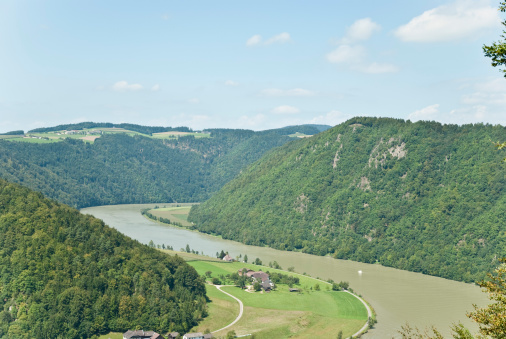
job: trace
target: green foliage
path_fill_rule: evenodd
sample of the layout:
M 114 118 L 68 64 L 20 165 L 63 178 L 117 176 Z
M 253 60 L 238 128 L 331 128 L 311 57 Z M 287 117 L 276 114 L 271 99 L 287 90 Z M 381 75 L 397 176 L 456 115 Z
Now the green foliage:
M 163 333 L 174 330 L 182 332 L 189 330 L 205 315 L 206 300 L 205 287 L 197 272 L 179 257 L 167 255 L 131 239 L 108 227 L 101 221 L 67 206 L 59 204 L 23 187 L 0 180 L 0 338 L 88 338 L 96 334 L 125 331 L 134 328 L 149 328 Z
M 491 140 L 502 140 L 506 132 L 504 127 L 480 124 L 459 126 L 428 122 L 413 123 L 397 119 L 355 118 L 315 136 L 287 143 L 251 165 L 209 200 L 192 208 L 188 218 L 201 231 L 248 244 L 334 257 L 372 263 L 468 282 L 479 280 L 496 265 L 495 259 L 506 251 L 506 227 L 504 220 L 506 201 L 506 184 L 500 152 L 496 152 Z
M 506 36 L 503 34 L 506 34 L 506 31 L 503 31 L 502 40 L 494 43 L 488 46 L 486 45 L 483 46 L 483 50 L 486 57 L 491 58 L 492 62 L 491 64 L 493 67 L 502 66 L 506 66 Z M 506 12 L 506 1 L 500 2 L 499 10 L 502 12 Z M 506 69 L 503 69 L 504 76 L 506 77 Z M 506 20 L 501 23 L 506 27 Z
M 257 132 L 246 130 L 209 130 L 211 138 L 196 138 L 192 136 L 186 136 L 175 139 L 153 139 L 139 135 L 130 136 L 125 134 L 106 134 L 91 144 L 81 140 L 69 139 L 55 143 L 22 143 L 0 140 L 0 178 L 25 185 L 63 203 L 79 208 L 102 205 L 129 203 L 170 202 L 199 202 L 207 199 L 235 176 L 247 165 L 259 159 L 264 153 L 273 148 L 284 144 L 292 139 L 275 131 Z M 115 127 L 133 128 L 146 133 L 159 131 L 152 127 L 120 124 Z M 76 125 L 61 125 L 50 129 L 99 127 L 90 122 Z
M 22 130 L 14 130 L 16 131 L 11 131 L 4 133 L 0 134 L 1 135 L 24 135 L 24 131 Z

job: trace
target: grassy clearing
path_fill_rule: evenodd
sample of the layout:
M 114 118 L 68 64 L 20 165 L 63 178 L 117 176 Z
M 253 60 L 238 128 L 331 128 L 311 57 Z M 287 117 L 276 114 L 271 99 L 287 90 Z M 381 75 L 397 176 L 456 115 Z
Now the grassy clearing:
M 157 217 L 164 218 L 171 220 L 171 222 L 176 222 L 180 224 L 185 227 L 193 225 L 187 220 L 188 214 L 192 206 L 181 206 L 179 207 L 165 207 L 156 209 L 152 209 L 148 211 L 148 212 Z
M 199 274 L 204 275 L 208 271 L 212 271 L 209 281 L 214 277 L 222 278 L 224 284 L 232 283 L 225 276 L 246 267 L 250 269 L 274 272 L 295 276 L 299 278 L 299 284 L 292 287 L 298 288 L 300 292 L 290 292 L 287 285 L 279 284 L 276 290 L 269 293 L 261 292 L 248 292 L 237 287 L 228 286 L 221 289 L 239 298 L 244 303 L 245 309 L 243 316 L 240 321 L 230 328 L 214 334 L 216 336 L 224 336 L 229 330 L 235 330 L 238 335 L 250 334 L 254 333 L 257 338 L 270 338 L 274 337 L 285 338 L 312 338 L 322 336 L 336 337 L 339 331 L 343 331 L 343 336 L 348 337 L 360 329 L 367 320 L 367 311 L 360 301 L 353 296 L 345 292 L 330 291 L 330 284 L 310 277 L 262 266 L 237 262 L 209 261 L 201 261 L 193 260 L 188 263 L 195 268 Z M 200 331 L 207 329 L 213 331 L 222 327 L 219 326 L 213 327 L 211 325 L 215 318 L 211 318 L 210 322 L 195 328 Z M 224 294 L 219 294 L 215 291 L 210 290 L 213 294 L 209 297 L 218 305 L 217 299 L 223 300 L 229 297 Z M 209 307 L 210 317 L 216 317 L 213 313 L 218 309 Z M 321 291 L 316 291 L 318 285 Z
M 111 134 L 122 133 L 130 136 L 139 135 L 149 138 L 158 139 L 176 139 L 183 136 L 192 135 L 196 138 L 206 138 L 210 137 L 210 133 L 190 132 L 182 132 L 174 131 L 162 133 L 154 133 L 153 135 L 149 135 L 121 128 L 94 128 L 90 129 L 86 129 L 78 130 L 76 134 L 65 134 L 65 131 L 55 131 L 40 133 L 29 133 L 28 135 L 36 138 L 29 138 L 17 136 L 10 136 L 0 137 L 0 138 L 12 141 L 40 143 L 47 143 L 61 141 L 68 138 L 76 139 L 80 139 L 86 142 L 92 143 L 103 134 Z
M 189 253 L 177 251 L 162 249 L 158 249 L 161 251 L 170 255 L 177 255 L 181 257 L 186 261 L 205 261 L 218 262 L 222 262 L 222 260 L 218 258 L 208 257 L 191 253 Z
M 123 334 L 121 333 L 112 332 L 108 334 L 106 334 L 99 336 L 99 339 L 123 339 Z
M 203 332 L 207 330 L 211 331 L 222 328 L 231 323 L 239 314 L 239 304 L 232 298 L 221 292 L 215 287 L 211 285 L 206 285 L 206 290 L 208 298 L 212 301 L 208 303 L 208 308 L 209 316 L 204 319 L 194 330 L 198 332 Z

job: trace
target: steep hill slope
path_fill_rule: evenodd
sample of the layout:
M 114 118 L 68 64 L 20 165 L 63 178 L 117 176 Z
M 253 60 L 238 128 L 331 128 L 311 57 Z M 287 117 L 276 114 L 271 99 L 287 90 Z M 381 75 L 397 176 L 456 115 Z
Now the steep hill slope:
M 44 144 L 23 143 L 0 140 L 0 177 L 12 182 L 20 183 L 59 201 L 78 208 L 108 204 L 162 202 L 197 202 L 205 200 L 235 176 L 247 165 L 257 160 L 270 149 L 281 145 L 294 139 L 273 130 L 264 132 L 256 132 L 248 130 L 217 130 L 209 130 L 211 137 L 207 138 L 182 137 L 175 139 L 156 140 L 141 136 L 130 136 L 123 134 L 106 134 L 91 144 L 71 139 L 56 143 Z M 295 130 L 318 133 L 318 129 L 314 127 L 301 126 L 291 128 L 290 132 Z M 151 131 L 156 127 L 144 127 Z M 137 126 L 138 130 L 143 130 L 143 126 Z
M 138 327 L 164 332 L 171 330 L 185 331 L 195 325 L 205 312 L 205 287 L 195 270 L 179 258 L 166 255 L 130 239 L 92 217 L 83 215 L 76 210 L 45 198 L 40 194 L 23 187 L 0 180 L 0 338 L 88 338 L 94 335 L 111 331 L 121 332 Z
M 503 140 L 506 135 L 504 127 L 485 125 L 443 125 L 433 122 L 405 122 L 401 120 L 369 118 L 355 118 L 315 136 L 284 145 L 250 166 L 208 201 L 192 209 L 189 220 L 195 223 L 198 230 L 254 245 L 265 245 L 284 250 L 300 250 L 304 252 L 372 263 L 378 262 L 384 265 L 458 280 L 471 281 L 481 278 L 497 264 L 496 258 L 506 254 L 506 193 L 505 169 L 500 152 L 496 151 L 491 141 Z

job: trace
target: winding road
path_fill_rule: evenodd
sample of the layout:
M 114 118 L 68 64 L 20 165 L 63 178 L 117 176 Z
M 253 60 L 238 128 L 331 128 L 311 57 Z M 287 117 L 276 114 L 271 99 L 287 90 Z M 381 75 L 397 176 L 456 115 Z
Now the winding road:
M 221 287 L 228 286 L 234 286 L 232 285 L 215 285 L 217 289 L 221 291 L 223 293 L 233 298 L 239 302 L 240 308 L 239 314 L 233 322 L 226 326 L 220 329 L 216 330 L 210 333 L 215 333 L 226 329 L 232 326 L 239 321 L 243 314 L 244 307 L 242 301 L 229 293 L 222 290 Z
M 370 318 L 372 318 L 372 312 L 368 304 L 360 297 L 352 293 L 347 290 L 344 291 L 352 295 L 362 302 L 363 304 L 366 308 L 368 313 L 368 321 L 369 319 Z M 366 331 L 368 327 L 368 322 L 367 320 L 366 322 L 362 328 L 359 331 L 352 335 L 352 337 L 356 337 Z

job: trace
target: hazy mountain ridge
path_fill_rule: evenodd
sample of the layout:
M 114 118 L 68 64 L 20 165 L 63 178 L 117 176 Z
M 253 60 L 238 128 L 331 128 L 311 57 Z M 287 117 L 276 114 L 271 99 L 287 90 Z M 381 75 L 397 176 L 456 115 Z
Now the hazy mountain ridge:
M 67 206 L 45 198 L 41 194 L 0 179 L 0 338 L 87 338 L 112 331 L 122 332 L 132 328 L 147 328 L 164 333 L 172 330 L 187 331 L 199 321 L 206 311 L 205 287 L 197 272 L 180 258 L 167 255 L 133 240 L 110 228 L 101 221 Z
M 290 143 L 274 150 L 250 166 L 209 200 L 193 209 L 190 218 L 199 230 L 254 245 L 266 245 L 280 249 L 297 250 L 322 255 L 330 254 L 335 257 L 373 263 L 377 261 L 384 265 L 460 280 L 471 281 L 479 279 L 498 263 L 494 260 L 504 254 L 506 247 L 504 217 L 506 212 L 505 173 L 500 152 L 495 151 L 492 141 L 504 139 L 505 128 L 501 126 L 481 125 L 443 125 L 433 122 L 412 123 L 394 119 L 354 118 L 314 137 Z
M 0 140 L 0 178 L 19 183 L 43 193 L 47 196 L 75 207 L 82 207 L 111 204 L 161 202 L 199 202 L 207 199 L 247 165 L 258 159 L 267 151 L 294 139 L 275 130 L 259 132 L 247 130 L 227 130 L 213 129 L 210 138 L 197 138 L 186 136 L 173 139 L 156 140 L 141 136 L 129 136 L 125 134 L 106 134 L 99 138 L 91 145 L 78 140 L 67 139 L 61 142 L 48 144 L 32 144 Z M 291 128 L 297 130 L 319 132 L 315 127 L 300 126 Z M 139 130 L 155 128 L 139 126 Z

